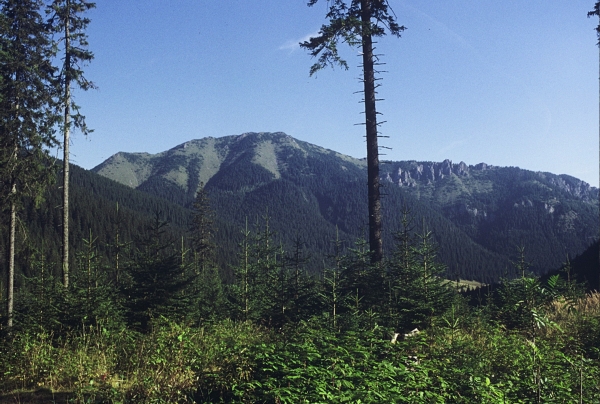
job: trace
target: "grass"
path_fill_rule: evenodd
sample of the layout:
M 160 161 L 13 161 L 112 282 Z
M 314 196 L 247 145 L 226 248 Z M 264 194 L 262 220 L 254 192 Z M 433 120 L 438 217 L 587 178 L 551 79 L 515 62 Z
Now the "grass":
M 39 402 L 64 402 L 68 399 L 79 402 L 99 400 L 103 402 L 192 402 L 191 397 L 199 387 L 216 392 L 227 390 L 232 384 L 250 377 L 252 369 L 247 357 L 248 347 L 268 339 L 265 330 L 247 323 L 238 323 L 226 320 L 205 328 L 194 328 L 166 321 L 157 322 L 149 335 L 127 330 L 111 333 L 104 329 L 90 328 L 62 337 L 55 338 L 49 333 L 19 333 L 13 340 L 7 354 L 1 364 L 0 391 L 10 392 L 0 396 L 0 403 Z
M 271 141 L 263 141 L 256 147 L 252 162 L 263 167 L 272 173 L 273 173 L 276 179 L 281 177 L 281 174 L 279 170 L 276 153 L 275 146 Z
M 143 334 L 126 329 L 111 331 L 98 327 L 88 327 L 62 337 L 43 332 L 21 332 L 7 345 L 0 347 L 0 389 L 0 403 L 85 402 L 141 403 L 178 402 L 216 402 L 234 400 L 232 393 L 235 389 L 245 397 L 271 393 L 267 391 L 260 392 L 260 382 L 274 382 L 283 393 L 287 387 L 272 379 L 255 379 L 270 375 L 256 363 L 270 363 L 288 376 L 291 384 L 297 376 L 310 385 L 320 381 L 311 379 L 304 369 L 308 360 L 327 362 L 334 351 L 345 367 L 342 375 L 329 368 L 312 369 L 318 374 L 335 372 L 340 381 L 351 380 L 354 373 L 381 383 L 380 379 L 361 364 L 366 358 L 380 363 L 390 354 L 389 371 L 400 372 L 390 383 L 399 391 L 411 391 L 405 383 L 413 383 L 411 369 L 418 372 L 420 389 L 442 397 L 455 397 L 455 390 L 467 395 L 461 402 L 487 397 L 499 400 L 506 391 L 511 401 L 531 392 L 530 380 L 522 374 L 536 370 L 553 384 L 544 387 L 544 397 L 567 397 L 572 388 L 587 382 L 586 398 L 593 399 L 600 397 L 600 393 L 593 380 L 600 371 L 596 359 L 590 359 L 599 347 L 600 293 L 593 292 L 576 301 L 556 300 L 550 307 L 549 315 L 559 327 L 540 333 L 534 347 L 528 337 L 475 315 L 459 314 L 414 338 L 388 347 L 383 340 L 356 340 L 356 333 L 345 337 L 331 334 L 326 345 L 314 345 L 323 351 L 314 352 L 309 349 L 324 331 L 310 328 L 309 339 L 287 340 L 284 336 L 298 325 L 279 333 L 250 323 L 224 320 L 199 328 L 162 320 L 156 322 L 149 333 Z M 418 357 L 418 362 L 400 365 L 393 358 L 405 360 L 406 354 Z M 299 355 L 307 348 L 309 356 Z
M 146 153 L 118 153 L 112 157 L 108 164 L 103 165 L 97 173 L 101 175 L 132 188 L 136 188 L 147 179 L 151 174 L 151 170 L 152 166 L 151 162 L 152 156 Z M 126 155 L 129 156 L 135 155 L 136 159 L 136 162 L 131 162 Z

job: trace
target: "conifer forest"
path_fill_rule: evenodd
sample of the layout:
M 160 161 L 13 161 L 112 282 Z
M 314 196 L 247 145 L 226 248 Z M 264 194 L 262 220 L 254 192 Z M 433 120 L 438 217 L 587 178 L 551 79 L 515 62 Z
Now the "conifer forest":
M 198 171 L 185 189 L 155 178 L 136 190 L 100 174 L 119 168 L 106 164 L 93 172 L 69 163 L 70 133 L 92 133 L 85 120 L 85 105 L 76 105 L 71 93 L 97 88 L 84 70 L 95 59 L 85 31 L 92 22 L 85 14 L 97 5 L 86 0 L 0 0 L 0 403 L 600 403 L 600 270 L 597 229 L 578 229 L 575 218 L 562 227 L 582 237 L 570 239 L 568 248 L 581 254 L 563 259 L 547 253 L 546 245 L 562 242 L 540 218 L 553 206 L 523 216 L 505 216 L 522 225 L 514 241 L 495 227 L 481 237 L 490 240 L 486 250 L 455 230 L 476 233 L 470 222 L 443 218 L 434 201 L 389 187 L 380 201 L 382 179 L 391 176 L 379 162 L 373 40 L 386 34 L 399 37 L 404 30 L 386 0 L 328 0 L 328 22 L 317 35 L 299 45 L 317 60 L 308 74 L 335 65 L 346 66 L 336 47 L 348 44 L 361 50 L 367 156 L 364 166 L 343 166 L 348 182 L 363 188 L 352 194 L 330 174 L 340 165 L 322 154 L 309 155 L 322 177 L 307 172 L 305 145 L 279 133 L 238 137 L 254 149 L 263 140 L 293 143 L 283 174 L 274 174 L 240 151 L 239 162 L 205 180 Z M 488 196 L 490 206 L 498 203 L 515 175 L 537 184 L 535 175 L 514 169 L 492 171 L 503 191 Z M 561 204 L 577 210 L 580 223 L 598 220 L 598 201 L 569 202 Z M 600 2 L 594 3 L 588 17 L 600 19 Z M 411 169 L 392 162 L 393 173 Z M 472 262 L 455 268 L 452 259 Z M 143 158 L 131 154 L 127 165 Z M 263 194 L 250 193 L 261 185 Z M 391 209 L 389 201 L 403 201 Z M 58 148 L 62 159 L 51 155 Z M 538 229 L 527 235 L 525 227 Z M 462 183 L 453 183 L 457 194 Z

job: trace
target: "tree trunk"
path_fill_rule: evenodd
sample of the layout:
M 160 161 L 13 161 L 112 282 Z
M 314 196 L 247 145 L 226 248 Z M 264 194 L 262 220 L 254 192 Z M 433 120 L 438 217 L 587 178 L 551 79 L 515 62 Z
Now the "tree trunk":
M 7 292 L 7 327 L 10 331 L 13 325 L 14 290 L 15 259 L 16 229 L 16 201 L 11 201 L 10 227 L 9 266 Z M 11 193 L 14 197 L 16 193 L 16 184 L 13 182 Z
M 14 298 L 14 286 L 15 264 L 16 228 L 16 209 L 17 211 L 16 200 L 17 188 L 15 174 L 18 155 L 18 145 L 15 144 L 13 152 L 14 165 L 12 171 L 13 171 L 11 181 L 12 182 L 11 189 L 11 205 L 9 237 L 9 266 L 8 273 L 7 296 L 7 326 L 9 333 L 12 328 L 13 324 Z M 16 110 L 17 112 L 19 109 L 19 104 L 17 101 Z
M 62 259 L 63 275 L 63 284 L 66 289 L 69 285 L 69 154 L 70 132 L 70 84 L 71 80 L 70 75 L 70 43 L 69 24 L 70 4 L 67 0 L 65 19 L 65 78 L 64 123 L 64 134 L 63 147 L 64 151 L 63 166 L 63 255 Z
M 366 133 L 368 174 L 368 198 L 369 220 L 369 243 L 371 254 L 371 263 L 379 263 L 383 258 L 382 235 L 382 225 L 379 176 L 378 139 L 377 115 L 376 108 L 375 85 L 372 38 L 370 30 L 371 10 L 369 0 L 361 0 L 361 17 L 363 29 L 362 33 L 363 71 Z

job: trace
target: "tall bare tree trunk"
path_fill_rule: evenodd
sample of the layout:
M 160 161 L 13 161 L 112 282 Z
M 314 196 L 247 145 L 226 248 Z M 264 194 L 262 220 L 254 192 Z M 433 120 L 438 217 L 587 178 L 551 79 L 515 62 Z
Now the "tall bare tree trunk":
M 7 328 L 11 330 L 13 323 L 14 299 L 14 285 L 15 265 L 16 227 L 17 223 L 16 212 L 16 197 L 17 191 L 16 178 L 14 173 L 16 169 L 18 154 L 18 144 L 15 144 L 13 152 L 12 160 L 14 160 L 14 164 L 12 176 L 11 197 L 12 197 L 11 204 L 9 239 L 9 265 L 8 274 L 7 297 Z M 17 112 L 19 109 L 19 104 L 17 101 L 16 110 Z
M 62 259 L 63 275 L 63 284 L 66 289 L 69 285 L 69 154 L 70 132 L 70 101 L 71 103 L 70 90 L 71 81 L 70 74 L 70 49 L 69 16 L 70 12 L 69 1 L 67 1 L 67 11 L 65 19 L 65 89 L 64 112 L 64 133 L 63 148 L 64 152 L 63 165 L 63 255 Z
M 8 282 L 7 289 L 7 313 L 8 317 L 7 322 L 7 326 L 10 331 L 13 325 L 14 295 L 14 285 L 15 263 L 16 226 L 16 202 L 12 200 L 11 205 L 10 223 L 9 260 Z M 13 182 L 11 193 L 14 197 L 16 193 L 16 184 Z
M 371 9 L 369 0 L 361 0 L 361 19 L 363 24 L 362 41 L 363 75 L 366 131 L 368 176 L 368 198 L 369 220 L 369 243 L 371 254 L 371 263 L 379 263 L 383 258 L 382 233 L 382 224 L 379 175 L 378 136 L 378 131 L 376 105 L 374 69 L 372 36 L 370 31 Z

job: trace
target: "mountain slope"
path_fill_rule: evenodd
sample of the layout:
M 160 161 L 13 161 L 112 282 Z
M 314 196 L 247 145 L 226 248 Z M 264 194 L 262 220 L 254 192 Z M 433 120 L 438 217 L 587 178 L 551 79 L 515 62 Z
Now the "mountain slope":
M 92 250 L 103 270 L 108 269 L 103 265 L 114 266 L 116 234 L 118 228 L 121 249 L 121 268 L 128 261 L 128 252 L 144 238 L 149 224 L 157 215 L 171 224 L 164 235 L 173 240 L 178 240 L 188 227 L 190 210 L 149 194 L 125 186 L 71 164 L 71 188 L 70 211 L 71 218 L 70 237 L 73 254 L 71 258 L 74 271 L 81 269 L 83 251 L 88 251 L 86 243 L 90 240 L 94 240 Z M 29 231 L 19 233 L 17 248 L 18 271 L 22 271 L 25 276 L 34 276 L 42 267 L 59 277 L 61 257 L 62 190 L 58 186 L 48 187 L 44 202 L 37 209 L 33 201 L 27 201 L 19 218 Z M 6 254 L 8 233 L 5 221 L 0 223 L 0 254 Z M 0 262 L 0 275 L 5 274 L 7 269 Z M 15 281 L 19 283 L 27 280 L 18 276 Z
M 480 245 L 506 256 L 514 254 L 516 244 L 524 246 L 536 272 L 541 272 L 545 268 L 552 268 L 565 261 L 567 257 L 579 254 L 598 237 L 598 190 L 586 183 L 570 176 L 528 171 L 513 167 L 493 167 L 483 163 L 469 167 L 465 163 L 455 164 L 448 160 L 441 163 L 395 162 L 389 165 L 384 177 L 390 182 L 406 189 L 420 198 L 428 201 Z
M 350 243 L 358 237 L 365 237 L 367 225 L 366 182 L 366 162 L 292 138 L 284 133 L 248 133 L 238 136 L 193 140 L 153 156 L 146 153 L 117 153 L 92 171 L 131 187 L 169 200 L 182 206 L 190 206 L 196 192 L 204 183 L 223 226 L 220 244 L 233 250 L 247 219 L 251 224 L 268 214 L 270 228 L 279 234 L 284 245 L 290 246 L 294 238 L 301 237 L 316 261 L 329 253 L 337 231 Z M 537 173 L 513 167 L 493 167 L 483 163 L 473 166 L 446 161 L 440 163 L 408 161 L 385 163 L 381 171 L 384 188 L 384 243 L 389 253 L 393 242 L 393 232 L 398 229 L 402 207 L 407 205 L 413 213 L 417 230 L 432 229 L 437 238 L 441 260 L 449 266 L 449 276 L 490 281 L 511 272 L 510 259 L 515 257 L 517 245 L 523 245 L 534 271 L 541 273 L 558 266 L 567 256 L 580 254 L 598 235 L 598 190 L 572 177 L 547 173 Z

